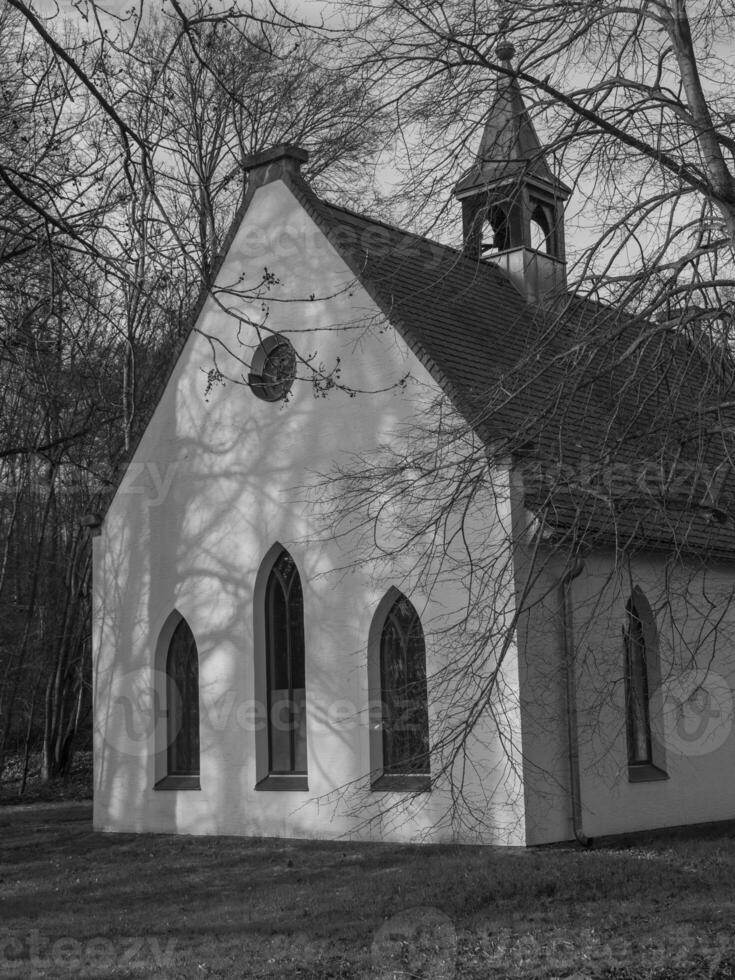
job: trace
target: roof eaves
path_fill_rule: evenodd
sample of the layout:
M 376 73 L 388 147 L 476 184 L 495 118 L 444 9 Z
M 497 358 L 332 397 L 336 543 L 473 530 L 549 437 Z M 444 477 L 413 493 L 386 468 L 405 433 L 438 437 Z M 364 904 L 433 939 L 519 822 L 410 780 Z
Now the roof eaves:
M 380 284 L 366 273 L 364 260 L 354 248 L 347 244 L 336 223 L 331 212 L 344 211 L 366 223 L 382 225 L 422 244 L 444 250 L 460 259 L 461 255 L 457 250 L 412 233 L 402 231 L 343 208 L 337 208 L 320 200 L 301 176 L 289 179 L 290 186 L 299 201 L 341 256 L 351 271 L 386 318 L 402 337 L 410 349 L 434 379 L 467 422 L 483 437 L 480 426 L 473 423 L 474 412 L 460 391 L 438 364 L 428 353 L 418 337 L 396 309 L 392 295 L 387 294 Z
M 114 476 L 110 479 L 106 492 L 110 494 L 105 504 L 101 509 L 101 520 L 105 518 L 168 384 L 190 336 L 194 330 L 207 300 L 211 294 L 211 285 L 215 283 L 257 188 L 250 184 L 223 240 L 221 248 L 214 260 L 207 281 L 203 282 L 180 337 L 177 339 L 165 370 L 160 375 L 156 383 L 150 412 L 145 422 L 116 466 Z

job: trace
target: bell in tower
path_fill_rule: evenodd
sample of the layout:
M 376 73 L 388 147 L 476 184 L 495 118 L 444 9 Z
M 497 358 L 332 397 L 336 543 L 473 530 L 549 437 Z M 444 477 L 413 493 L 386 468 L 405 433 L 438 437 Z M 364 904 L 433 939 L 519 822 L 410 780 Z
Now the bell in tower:
M 493 105 L 488 116 L 475 163 L 456 185 L 453 193 L 462 204 L 464 251 L 470 257 L 492 261 L 504 269 L 530 300 L 537 301 L 547 292 L 565 288 L 565 252 L 563 210 L 570 191 L 551 171 L 522 97 L 517 79 L 510 74 L 499 79 Z M 510 69 L 515 50 L 509 42 L 503 42 L 497 49 L 498 58 Z

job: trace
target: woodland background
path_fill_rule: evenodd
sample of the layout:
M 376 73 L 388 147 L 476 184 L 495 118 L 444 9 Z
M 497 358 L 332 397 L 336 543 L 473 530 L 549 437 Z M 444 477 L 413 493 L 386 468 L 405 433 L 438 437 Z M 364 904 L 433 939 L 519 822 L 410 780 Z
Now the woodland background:
M 713 366 L 695 414 L 701 434 L 719 426 L 726 459 L 733 453 L 731 342 L 735 279 L 735 99 L 731 88 L 735 8 L 729 0 L 650 0 L 629 6 L 596 0 L 430 0 L 301 4 L 290 10 L 260 3 L 233 5 L 167 0 L 158 7 L 78 0 L 62 7 L 4 0 L 0 6 L 0 774 L 8 757 L 21 758 L 23 791 L 30 753 L 41 752 L 43 779 L 69 773 L 75 750 L 90 741 L 90 532 L 83 517 L 101 513 L 202 288 L 206 289 L 221 246 L 247 187 L 243 159 L 281 141 L 307 146 L 311 154 L 306 176 L 329 199 L 457 244 L 459 220 L 450 200 L 453 183 L 472 160 L 498 79 L 517 77 L 555 172 L 575 191 L 566 212 L 568 272 L 572 292 L 637 313 L 645 327 L 626 355 L 632 364 L 676 333 Z M 592 331 L 567 350 L 568 377 L 591 363 L 604 339 Z M 497 58 L 497 42 L 511 40 L 517 51 L 512 63 Z M 608 466 L 619 446 L 600 445 L 599 460 Z M 655 439 L 664 446 L 666 419 L 657 414 Z

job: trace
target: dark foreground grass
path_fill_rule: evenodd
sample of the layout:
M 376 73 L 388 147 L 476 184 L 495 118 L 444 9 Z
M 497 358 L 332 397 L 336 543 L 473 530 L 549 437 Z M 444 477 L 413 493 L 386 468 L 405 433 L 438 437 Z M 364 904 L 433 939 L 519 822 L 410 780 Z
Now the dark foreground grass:
M 735 842 L 729 838 L 665 841 L 625 849 L 521 851 L 471 847 L 416 847 L 265 840 L 93 834 L 88 801 L 0 807 L 0 977 L 313 978 L 546 978 L 604 978 L 608 980 L 727 980 L 735 977 L 734 908 Z

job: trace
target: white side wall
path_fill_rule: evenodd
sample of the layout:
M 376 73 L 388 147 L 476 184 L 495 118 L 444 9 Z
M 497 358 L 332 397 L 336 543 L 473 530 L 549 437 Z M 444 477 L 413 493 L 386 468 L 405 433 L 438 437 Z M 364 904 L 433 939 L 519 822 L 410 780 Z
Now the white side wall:
M 586 559 L 582 573 L 571 583 L 573 644 L 575 648 L 583 830 L 589 837 L 735 818 L 735 781 L 729 778 L 735 759 L 732 692 L 735 681 L 735 567 L 713 563 L 705 568 L 675 564 L 663 554 L 647 553 L 620 568 L 610 552 L 598 551 Z M 522 685 L 528 843 L 541 843 L 572 838 L 559 580 L 563 570 L 558 561 L 546 555 L 537 559 L 537 569 L 544 568 L 534 583 L 530 612 L 522 617 L 519 642 Z M 635 585 L 643 591 L 655 617 L 660 677 L 650 688 L 651 727 L 654 735 L 654 755 L 668 775 L 667 779 L 635 782 L 629 776 L 626 739 L 623 629 L 626 622 L 626 604 Z
M 372 302 L 281 181 L 258 189 L 217 282 L 221 285 L 257 283 L 265 267 L 280 280 L 254 302 L 220 294 L 221 305 L 209 299 L 181 357 L 95 543 L 94 679 L 95 685 L 95 827 L 106 830 L 410 840 L 478 840 L 523 843 L 522 788 L 490 721 L 482 718 L 469 739 L 472 766 L 465 767 L 465 795 L 480 807 L 480 819 L 452 811 L 448 782 L 415 799 L 369 792 L 367 640 L 373 614 L 389 586 L 396 585 L 414 601 L 426 633 L 432 737 L 440 730 L 447 691 L 432 688 L 448 648 L 436 639 L 436 626 L 464 607 L 464 585 L 449 578 L 431 595 L 416 593 L 410 555 L 386 577 L 358 564 L 360 535 L 334 540 L 320 523 L 319 510 L 305 488 L 351 454 L 367 453 L 382 441 L 401 439 L 400 430 L 438 390 L 430 375 L 391 329 L 385 331 Z M 304 792 L 256 792 L 255 728 L 264 722 L 256 697 L 253 593 L 260 562 L 277 541 L 288 549 L 298 566 L 304 588 L 309 790 Z M 201 791 L 153 791 L 163 720 L 153 692 L 163 689 L 154 662 L 159 633 L 175 608 L 186 618 L 198 643 L 200 678 Z M 297 384 L 287 405 L 260 402 L 245 385 L 215 383 L 205 398 L 207 375 L 215 359 L 224 376 L 242 375 L 237 353 L 249 361 L 256 331 L 243 317 L 260 322 L 267 306 L 267 329 L 287 332 L 298 352 L 329 370 L 340 362 L 339 382 L 359 394 L 336 390 L 317 398 L 308 382 Z M 519 729 L 517 664 L 514 647 L 507 651 L 503 675 L 508 695 L 505 723 L 512 732 Z M 499 521 L 490 504 L 482 517 L 487 529 Z

